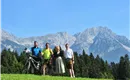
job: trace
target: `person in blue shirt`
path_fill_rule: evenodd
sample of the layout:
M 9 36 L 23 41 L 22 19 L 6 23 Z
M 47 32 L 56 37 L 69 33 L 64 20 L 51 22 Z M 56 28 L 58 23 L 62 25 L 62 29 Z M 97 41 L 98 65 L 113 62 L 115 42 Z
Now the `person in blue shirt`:
M 38 46 L 38 42 L 36 41 L 34 41 L 34 47 L 31 48 L 32 55 L 36 57 L 33 58 L 37 61 L 42 61 L 41 50 Z

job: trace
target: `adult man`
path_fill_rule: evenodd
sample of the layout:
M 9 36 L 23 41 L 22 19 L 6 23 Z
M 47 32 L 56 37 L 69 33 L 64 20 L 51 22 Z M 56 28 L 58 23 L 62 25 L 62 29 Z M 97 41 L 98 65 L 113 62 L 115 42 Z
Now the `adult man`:
M 65 44 L 66 50 L 65 49 L 64 53 L 66 60 L 67 68 L 69 69 L 70 77 L 75 77 L 74 70 L 73 71 L 74 58 L 73 50 L 69 48 L 69 44 L 67 44 L 69 43 Z
M 42 61 L 41 52 L 41 50 L 38 46 L 38 42 L 36 41 L 34 41 L 34 47 L 31 48 L 32 55 L 35 56 L 33 58 L 37 61 Z
M 44 50 L 43 48 L 42 54 L 44 59 L 43 68 L 43 75 L 45 75 L 45 74 L 46 70 L 45 72 L 47 66 L 50 65 L 50 61 L 51 57 L 53 54 L 52 48 L 51 50 L 49 47 L 49 43 L 46 43 L 45 47 L 46 46 Z

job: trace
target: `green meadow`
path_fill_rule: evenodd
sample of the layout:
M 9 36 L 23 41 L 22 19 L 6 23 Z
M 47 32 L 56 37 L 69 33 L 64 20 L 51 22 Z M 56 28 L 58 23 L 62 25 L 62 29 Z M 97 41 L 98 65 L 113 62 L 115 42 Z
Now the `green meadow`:
M 27 74 L 1 74 L 1 80 L 113 80 L 111 79 L 103 79 L 89 78 L 79 78 L 81 77 L 73 78 L 68 77 L 62 76 L 64 77 L 60 76 L 47 76 L 49 75 L 43 76 L 39 75 Z

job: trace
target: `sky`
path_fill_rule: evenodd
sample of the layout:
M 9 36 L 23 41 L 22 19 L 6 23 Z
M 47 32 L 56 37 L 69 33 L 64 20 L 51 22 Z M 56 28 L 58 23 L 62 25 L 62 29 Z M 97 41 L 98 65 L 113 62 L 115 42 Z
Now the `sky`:
M 1 0 L 1 23 L 2 29 L 8 32 L 13 34 L 18 37 L 23 37 L 23 38 L 27 37 L 36 36 L 42 36 L 48 34 L 60 32 L 67 32 L 72 35 L 74 35 L 76 33 L 81 32 L 88 28 L 101 26 L 105 26 L 112 30 L 116 34 L 125 36 L 130 39 L 130 35 L 129 30 L 130 30 L 129 19 L 129 9 L 130 7 L 129 2 L 130 4 L 129 0 Z

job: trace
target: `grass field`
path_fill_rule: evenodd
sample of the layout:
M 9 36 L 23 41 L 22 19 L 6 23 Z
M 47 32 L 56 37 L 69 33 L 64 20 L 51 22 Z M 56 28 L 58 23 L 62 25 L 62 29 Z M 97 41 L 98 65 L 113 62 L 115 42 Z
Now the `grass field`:
M 76 78 L 65 77 L 57 76 L 42 76 L 38 75 L 26 74 L 1 74 L 1 80 L 113 80 L 111 79 L 101 79 L 87 78 L 78 78 L 80 77 Z

